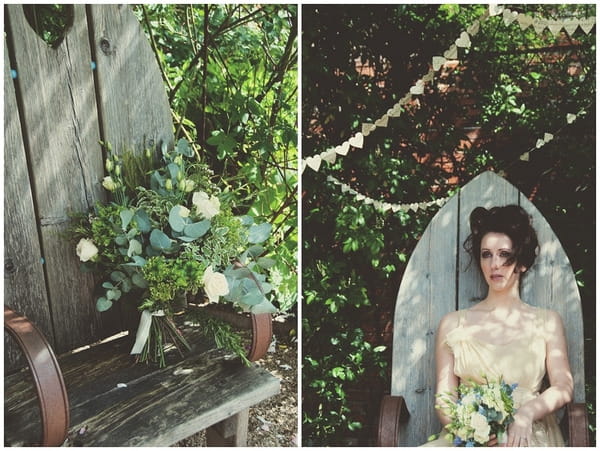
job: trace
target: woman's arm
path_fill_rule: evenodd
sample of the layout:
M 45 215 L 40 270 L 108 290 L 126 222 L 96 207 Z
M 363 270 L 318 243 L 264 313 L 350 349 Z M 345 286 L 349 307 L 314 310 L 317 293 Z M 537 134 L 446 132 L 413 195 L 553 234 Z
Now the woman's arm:
M 439 324 L 436 336 L 435 353 L 436 351 L 436 395 L 442 394 L 454 393 L 459 384 L 459 379 L 454 373 L 454 356 L 450 348 L 445 342 L 446 335 L 458 325 L 458 312 L 451 312 L 443 317 Z M 440 408 L 436 408 L 437 415 L 443 427 L 450 422 L 450 419 L 446 416 Z M 445 404 L 436 396 L 436 406 L 442 406 Z
M 569 365 L 565 335 L 562 321 L 558 313 L 549 310 L 547 317 L 546 326 L 546 366 L 550 387 L 538 397 L 522 405 L 515 416 L 515 420 L 509 428 L 508 441 L 507 446 L 528 446 L 519 442 L 526 440 L 528 445 L 531 438 L 533 422 L 540 419 L 557 410 L 572 400 L 573 394 L 573 380 Z

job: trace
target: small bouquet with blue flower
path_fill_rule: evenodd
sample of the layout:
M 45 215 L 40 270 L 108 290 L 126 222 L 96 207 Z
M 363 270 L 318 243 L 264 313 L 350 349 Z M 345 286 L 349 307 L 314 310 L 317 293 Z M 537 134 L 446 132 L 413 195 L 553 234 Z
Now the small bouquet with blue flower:
M 452 421 L 445 426 L 450 436 L 448 439 L 457 447 L 467 447 L 486 446 L 489 441 L 490 435 L 496 435 L 499 444 L 505 442 L 506 432 L 509 426 L 514 420 L 515 407 L 512 393 L 516 388 L 517 384 L 510 385 L 501 380 L 497 381 L 490 381 L 486 378 L 483 384 L 470 383 L 458 385 L 456 398 L 446 395 L 440 395 L 445 405 L 437 405 Z

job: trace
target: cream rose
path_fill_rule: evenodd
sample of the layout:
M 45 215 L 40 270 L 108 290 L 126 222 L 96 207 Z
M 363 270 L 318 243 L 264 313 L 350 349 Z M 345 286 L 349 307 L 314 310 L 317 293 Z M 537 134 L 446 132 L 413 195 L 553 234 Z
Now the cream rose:
M 207 193 L 200 191 L 198 191 L 193 194 L 192 198 L 192 202 L 196 208 L 198 214 L 202 215 L 206 219 L 210 219 L 216 215 L 220 212 L 220 202 L 218 198 L 214 195 L 209 197 Z
M 114 181 L 111 176 L 105 176 L 102 182 L 102 186 L 107 190 L 112 192 L 113 191 L 117 188 L 117 184 Z
M 79 257 L 81 261 L 85 262 L 93 259 L 98 253 L 98 248 L 94 244 L 92 240 L 84 238 L 82 238 L 77 245 L 76 252 Z
M 226 277 L 223 274 L 213 271 L 211 266 L 206 268 L 203 276 L 203 280 L 204 288 L 205 292 L 208 297 L 210 302 L 218 302 L 220 296 L 226 295 L 229 293 L 229 289 Z
M 474 430 L 474 439 L 478 442 L 483 444 L 488 442 L 490 433 L 490 427 L 485 416 L 477 412 L 474 412 L 471 417 L 470 425 Z

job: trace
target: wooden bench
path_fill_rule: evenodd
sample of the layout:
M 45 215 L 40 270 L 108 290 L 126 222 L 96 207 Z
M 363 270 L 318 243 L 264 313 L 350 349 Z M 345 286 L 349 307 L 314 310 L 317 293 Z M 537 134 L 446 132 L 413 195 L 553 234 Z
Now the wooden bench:
M 442 430 L 434 409 L 434 397 L 436 388 L 434 344 L 436 330 L 441 318 L 450 311 L 467 308 L 486 295 L 486 286 L 462 245 L 470 231 L 468 223 L 469 214 L 477 206 L 491 207 L 512 204 L 519 204 L 532 216 L 540 246 L 540 253 L 522 281 L 521 298 L 530 304 L 559 312 L 565 325 L 571 370 L 574 377 L 574 402 L 567 406 L 564 421 L 568 442 L 573 446 L 589 446 L 585 405 L 583 326 L 580 297 L 570 263 L 556 236 L 542 215 L 528 199 L 503 178 L 491 172 L 485 172 L 476 177 L 447 202 L 431 221 L 410 258 L 399 289 L 395 310 L 391 394 L 382 399 L 377 440 L 378 446 L 417 446 L 425 443 L 429 436 Z
M 139 446 L 168 445 L 208 427 L 207 443 L 245 445 L 249 407 L 279 392 L 279 380 L 255 365 L 248 367 L 198 339 L 193 331 L 188 331 L 195 347 L 183 360 L 172 354 L 165 369 L 133 363 L 129 351 L 131 344 L 129 337 L 107 342 L 76 353 L 70 352 L 135 327 L 140 318 L 135 309 L 115 308 L 100 315 L 95 309 L 94 276 L 82 272 L 73 245 L 62 236 L 69 225 L 68 213 L 85 211 L 104 198 L 101 182 L 104 175 L 101 141 L 110 142 L 114 149 L 156 149 L 174 142 L 172 117 L 158 66 L 145 36 L 128 5 L 62 5 L 69 9 L 63 39 L 53 47 L 48 46 L 29 24 L 24 11 L 35 6 L 7 5 L 5 20 L 4 98 L 5 120 L 5 305 L 18 314 L 5 310 L 5 445 L 42 444 L 60 445 L 67 430 L 56 425 L 64 422 L 73 441 L 88 446 Z M 254 360 L 266 350 L 264 339 L 271 340 L 271 324 L 269 315 L 256 319 L 255 338 L 261 336 L 264 341 L 254 346 Z M 6 330 L 7 320 L 12 334 L 29 353 L 29 363 Z M 27 379 L 27 364 L 38 377 Z M 56 370 L 54 353 L 61 356 Z

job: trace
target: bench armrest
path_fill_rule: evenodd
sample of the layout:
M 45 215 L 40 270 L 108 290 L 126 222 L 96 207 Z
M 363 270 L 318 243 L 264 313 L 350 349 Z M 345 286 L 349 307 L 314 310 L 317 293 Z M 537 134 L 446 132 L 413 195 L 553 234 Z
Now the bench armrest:
M 16 341 L 26 357 L 34 380 L 40 406 L 42 429 L 41 445 L 46 446 L 60 446 L 67 436 L 69 423 L 69 404 L 66 390 L 62 375 L 55 356 L 49 344 L 37 327 L 26 318 L 17 314 L 12 310 L 5 306 L 4 324 L 5 328 Z
M 253 362 L 261 359 L 266 353 L 271 343 L 273 334 L 272 329 L 272 321 L 271 314 L 267 313 L 251 315 L 252 323 L 252 343 L 251 348 L 248 354 L 248 359 Z
M 396 447 L 398 443 L 399 432 L 400 424 L 407 422 L 410 415 L 408 411 L 403 397 L 399 396 L 384 395 L 380 405 L 380 409 L 378 425 L 377 440 L 376 445 L 382 447 Z
M 568 432 L 568 446 L 575 447 L 590 447 L 589 437 L 588 420 L 586 407 L 585 403 L 569 403 L 566 407 L 565 415 L 563 419 L 564 425 Z

